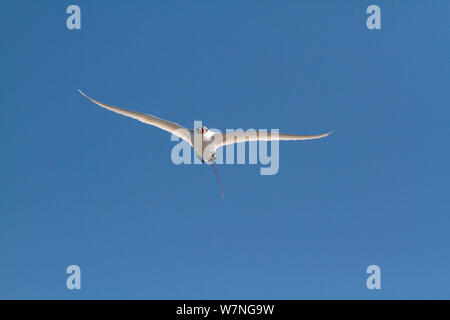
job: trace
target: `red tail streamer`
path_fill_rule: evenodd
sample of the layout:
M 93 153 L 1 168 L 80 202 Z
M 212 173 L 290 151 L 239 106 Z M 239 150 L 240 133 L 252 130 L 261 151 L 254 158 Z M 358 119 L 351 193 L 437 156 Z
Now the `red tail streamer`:
M 224 197 L 224 193 L 219 177 L 215 168 L 212 162 L 211 165 L 214 171 L 218 181 L 222 194 L 223 199 Z

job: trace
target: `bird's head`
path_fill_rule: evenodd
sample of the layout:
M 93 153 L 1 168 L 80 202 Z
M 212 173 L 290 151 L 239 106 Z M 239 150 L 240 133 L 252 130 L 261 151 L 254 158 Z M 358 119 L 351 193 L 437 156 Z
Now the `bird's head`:
M 215 133 L 214 134 L 214 130 L 210 131 L 207 127 L 203 126 L 200 126 L 195 129 L 195 133 L 202 137 L 203 140 L 211 140 Z

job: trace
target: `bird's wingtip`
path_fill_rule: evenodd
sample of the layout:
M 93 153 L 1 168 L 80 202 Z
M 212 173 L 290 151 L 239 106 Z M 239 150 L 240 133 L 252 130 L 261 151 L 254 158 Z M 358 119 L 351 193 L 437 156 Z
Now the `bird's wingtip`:
M 336 131 L 334 130 L 332 130 L 328 132 L 323 135 L 323 137 L 326 137 L 330 135 Z
M 86 98 L 92 101 L 93 99 L 88 96 L 80 89 L 78 89 L 78 92 Z

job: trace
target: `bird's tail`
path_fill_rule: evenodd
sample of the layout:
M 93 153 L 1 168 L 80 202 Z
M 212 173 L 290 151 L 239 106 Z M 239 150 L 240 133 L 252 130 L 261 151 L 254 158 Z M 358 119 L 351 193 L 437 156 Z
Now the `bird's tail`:
M 214 165 L 212 162 L 211 165 L 214 171 L 218 181 L 222 194 L 223 199 L 224 197 L 224 192 L 222 187 L 221 182 L 218 175 Z

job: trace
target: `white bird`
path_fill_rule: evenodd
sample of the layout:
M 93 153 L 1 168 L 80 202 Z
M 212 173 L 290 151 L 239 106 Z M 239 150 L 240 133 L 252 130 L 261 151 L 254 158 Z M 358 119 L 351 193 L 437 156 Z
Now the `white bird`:
M 275 134 L 264 131 L 255 131 L 253 134 L 248 132 L 230 132 L 223 134 L 209 131 L 207 127 L 203 126 L 193 129 L 188 129 L 176 123 L 155 117 L 151 115 L 128 110 L 103 103 L 88 96 L 79 89 L 77 90 L 85 97 L 101 107 L 116 113 L 133 118 L 147 124 L 152 125 L 171 133 L 188 142 L 193 148 L 198 158 L 211 164 L 214 170 L 220 185 L 222 191 L 222 195 L 224 195 L 221 183 L 213 164 L 216 159 L 215 153 L 218 148 L 231 144 L 252 141 L 273 141 L 302 140 L 309 140 L 322 138 L 330 135 L 333 131 L 321 134 L 311 135 Z

